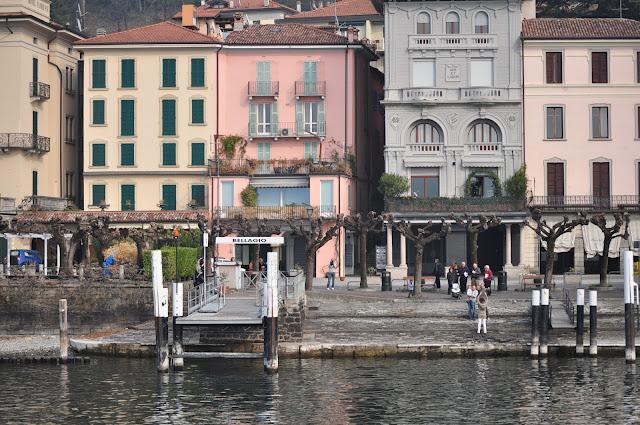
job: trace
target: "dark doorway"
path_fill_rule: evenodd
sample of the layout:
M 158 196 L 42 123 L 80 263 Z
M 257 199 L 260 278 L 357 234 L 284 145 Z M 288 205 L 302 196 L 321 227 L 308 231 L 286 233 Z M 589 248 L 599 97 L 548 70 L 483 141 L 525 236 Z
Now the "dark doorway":
M 483 267 L 488 264 L 493 272 L 494 272 L 503 270 L 504 262 L 504 231 L 503 226 L 491 228 L 478 234 L 478 266 Z
M 560 253 L 555 253 L 555 259 L 553 271 L 553 274 L 562 274 L 574 268 L 574 249 L 569 250 L 571 251 Z M 540 273 L 544 275 L 546 268 L 546 250 L 541 247 L 540 250 Z
M 437 240 L 425 246 L 423 253 L 423 259 L 422 272 L 423 276 L 433 275 L 434 269 L 434 259 L 438 258 L 442 264 L 445 255 L 444 242 L 443 240 Z M 407 240 L 407 259 L 408 275 L 414 275 L 415 271 L 415 249 L 413 241 Z

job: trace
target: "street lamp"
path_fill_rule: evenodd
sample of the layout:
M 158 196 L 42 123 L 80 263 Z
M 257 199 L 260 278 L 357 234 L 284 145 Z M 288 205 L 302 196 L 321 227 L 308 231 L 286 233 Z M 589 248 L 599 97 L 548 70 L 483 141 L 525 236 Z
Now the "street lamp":
M 105 210 L 105 209 L 109 208 L 110 205 L 106 203 L 106 202 L 103 198 L 98 205 L 98 206 L 103 213 Z
M 172 233 L 173 236 L 175 240 L 175 269 L 176 267 L 175 274 L 175 281 L 177 284 L 178 280 L 178 272 L 179 274 L 178 265 L 178 240 L 181 234 L 179 227 L 175 227 Z
M 161 210 L 165 210 L 165 209 L 167 205 L 164 200 L 165 199 L 161 199 L 158 205 L 157 205 Z

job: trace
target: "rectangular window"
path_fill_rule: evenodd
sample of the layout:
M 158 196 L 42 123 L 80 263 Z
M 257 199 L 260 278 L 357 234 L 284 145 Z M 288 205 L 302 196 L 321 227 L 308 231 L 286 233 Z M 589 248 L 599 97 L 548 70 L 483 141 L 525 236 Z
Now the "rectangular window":
M 205 207 L 206 203 L 205 202 L 205 185 L 201 185 L 191 185 L 191 200 L 193 204 L 197 207 Z
M 608 162 L 594 162 L 592 165 L 592 170 L 593 174 L 592 179 L 593 194 L 594 198 L 601 198 L 595 200 L 595 202 L 602 201 L 608 201 L 610 194 L 610 167 Z
M 234 182 L 226 182 L 222 182 L 221 187 L 221 207 L 234 207 Z
M 546 139 L 564 139 L 564 107 L 546 107 Z
M 553 205 L 562 203 L 564 195 L 564 163 L 546 163 L 546 169 L 547 174 L 546 178 L 547 194 L 549 198 L 549 202 Z
M 39 81 L 39 77 L 38 60 L 37 58 L 33 58 L 32 61 L 32 80 L 33 82 L 37 82 Z
M 563 69 L 562 52 L 546 52 L 546 83 L 551 84 L 559 84 L 563 82 Z
M 191 99 L 191 124 L 205 124 L 204 113 L 204 99 Z
M 640 51 L 637 51 L 636 54 L 636 82 L 639 83 L 640 83 Z
M 176 59 L 162 59 L 162 88 L 176 88 Z
M 103 201 L 106 201 L 106 186 L 103 184 L 99 184 L 97 185 L 92 185 L 92 205 L 95 206 L 100 206 Z
M 92 144 L 92 166 L 96 167 L 99 166 L 106 166 L 106 144 Z
M 120 143 L 120 166 L 135 166 L 135 145 L 132 143 Z
M 121 62 L 121 88 L 135 88 L 135 59 L 122 59 Z
M 640 106 L 636 106 L 636 138 L 639 139 L 640 139 Z
M 97 89 L 101 89 L 106 88 L 106 61 L 103 59 L 93 59 L 92 62 L 92 88 Z
M 412 62 L 412 83 L 413 87 L 435 87 L 435 60 L 420 60 Z
M 272 123 L 271 119 L 272 115 L 272 103 L 257 103 L 257 134 L 262 135 L 270 135 L 272 132 Z
M 205 62 L 204 58 L 191 58 L 191 87 L 205 87 Z
M 130 99 L 122 99 L 120 102 L 120 111 L 121 115 L 120 130 L 120 136 L 135 136 L 135 101 Z
M 191 166 L 205 166 L 205 143 L 191 143 Z
M 304 158 L 306 159 L 310 159 L 316 161 L 319 159 L 319 142 L 305 142 L 304 145 Z
M 32 111 L 32 133 L 35 137 L 36 136 L 39 134 L 38 119 L 38 112 L 36 111 Z
M 73 181 L 73 173 L 69 172 L 68 171 L 65 175 L 65 190 L 66 196 L 69 200 L 73 198 L 73 186 L 74 188 Z
M 162 143 L 162 166 L 177 166 L 176 157 L 176 143 Z
M 162 99 L 162 136 L 176 136 L 176 99 Z
M 321 204 L 320 206 L 322 215 L 328 215 L 332 213 L 334 209 L 333 185 L 333 181 L 329 180 L 321 180 Z
M 304 102 L 304 129 L 305 133 L 309 134 L 318 134 L 319 112 L 319 102 Z
M 73 134 L 73 117 L 69 116 L 65 116 L 65 136 L 64 141 L 67 143 L 74 143 Z
M 493 87 L 493 59 L 475 59 L 471 61 L 469 83 L 471 87 Z
M 38 196 L 38 172 L 36 171 L 32 171 L 32 196 Z
M 105 125 L 105 100 L 92 100 L 92 125 Z
M 257 95 L 262 96 L 269 96 L 272 94 L 271 85 L 271 62 L 265 61 L 258 61 L 256 67 L 257 65 Z
M 304 80 L 304 91 L 305 95 L 314 95 L 318 93 L 317 81 L 318 79 L 318 61 L 304 61 L 304 75 L 303 73 Z
M 592 83 L 608 83 L 608 52 L 592 52 L 591 55 L 592 81 Z
M 439 176 L 412 176 L 411 181 L 411 187 L 412 195 L 420 198 L 424 198 L 439 197 Z
M 608 139 L 610 136 L 609 113 L 609 108 L 606 106 L 600 106 L 596 107 L 592 107 L 592 139 Z
M 176 210 L 176 185 L 162 185 L 162 205 L 163 203 L 162 210 Z
M 121 211 L 135 211 L 135 185 L 126 184 L 121 186 Z
M 271 143 L 265 142 L 257 143 L 257 158 L 259 163 L 259 167 L 257 171 L 260 174 L 270 174 L 271 171 L 271 167 L 269 163 L 271 159 Z

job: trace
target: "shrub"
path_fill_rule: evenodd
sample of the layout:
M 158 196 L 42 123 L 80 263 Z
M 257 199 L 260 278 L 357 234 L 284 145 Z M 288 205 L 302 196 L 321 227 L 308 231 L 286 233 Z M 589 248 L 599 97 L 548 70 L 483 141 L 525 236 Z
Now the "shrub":
M 379 183 L 378 189 L 383 195 L 385 199 L 396 198 L 403 196 L 410 188 L 409 182 L 406 177 L 395 174 L 386 173 L 381 176 Z
M 477 182 L 477 177 L 481 176 L 490 178 L 492 180 L 494 192 L 493 197 L 502 197 L 502 185 L 499 176 L 494 171 L 485 169 L 479 169 L 471 172 L 467 178 L 465 185 L 465 197 L 471 197 L 478 196 L 474 192 L 474 187 Z
M 187 247 L 178 247 L 178 267 L 180 278 L 191 278 L 196 270 L 197 262 L 201 254 L 200 249 Z M 166 246 L 161 248 L 162 256 L 162 260 L 163 276 L 165 281 L 170 281 L 175 279 L 176 271 L 175 247 Z M 151 279 L 152 275 L 151 264 L 151 251 L 145 251 L 143 258 L 144 273 L 147 279 Z
M 240 157 L 244 156 L 245 150 L 246 142 L 242 136 L 236 135 L 229 135 L 221 138 L 220 143 L 222 152 L 227 159 L 231 159 L 235 157 L 237 149 Z
M 103 252 L 104 257 L 113 256 L 116 260 L 118 264 L 137 264 L 137 249 L 135 243 L 129 239 L 125 240 L 119 241 L 105 249 Z
M 241 199 L 244 206 L 249 207 L 253 207 L 257 206 L 258 200 L 258 196 L 256 188 L 250 184 L 241 191 Z
M 510 197 L 522 199 L 526 197 L 527 189 L 527 182 L 526 165 L 522 165 L 522 167 L 508 179 L 505 182 L 504 186 L 506 195 Z
M 202 232 L 198 229 L 191 230 L 182 230 L 179 238 L 178 239 L 178 246 L 183 247 L 200 248 L 202 245 Z

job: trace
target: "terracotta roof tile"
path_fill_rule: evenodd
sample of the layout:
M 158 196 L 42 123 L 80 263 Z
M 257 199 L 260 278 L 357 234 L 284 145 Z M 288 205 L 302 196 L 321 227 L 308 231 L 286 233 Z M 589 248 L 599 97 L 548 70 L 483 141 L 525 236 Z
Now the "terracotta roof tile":
M 287 20 L 301 20 L 339 16 L 337 17 L 356 16 L 364 16 L 381 15 L 380 11 L 375 6 L 371 0 L 341 0 L 333 4 L 313 10 L 286 17 Z
M 537 18 L 523 21 L 522 35 L 524 39 L 640 39 L 640 22 L 629 19 L 605 18 Z
M 186 28 L 171 22 L 167 21 L 150 25 L 86 39 L 76 42 L 77 45 L 101 45 L 134 44 L 213 44 L 219 42 L 217 39 Z
M 281 9 L 290 11 L 296 14 L 295 10 L 287 6 L 272 0 L 269 1 L 269 5 L 265 7 L 263 0 L 234 0 L 234 8 L 229 7 L 225 8 L 214 7 L 207 5 L 201 5 L 196 8 L 196 17 L 203 18 L 211 18 L 215 17 L 222 12 L 264 9 Z M 181 10 L 172 16 L 173 19 L 180 19 L 182 16 Z
M 208 211 L 104 211 L 25 211 L 18 214 L 16 217 L 18 223 L 34 222 L 43 223 L 49 222 L 53 220 L 58 220 L 64 223 L 71 223 L 75 221 L 77 217 L 87 218 L 101 216 L 108 216 L 112 224 L 125 223 L 184 223 L 188 222 L 192 223 L 196 223 L 199 215 L 207 217 Z
M 226 39 L 226 44 L 235 45 L 345 45 L 350 43 L 346 37 L 314 27 L 301 24 L 292 24 L 278 24 L 256 25 L 251 26 L 243 30 L 231 32 Z

